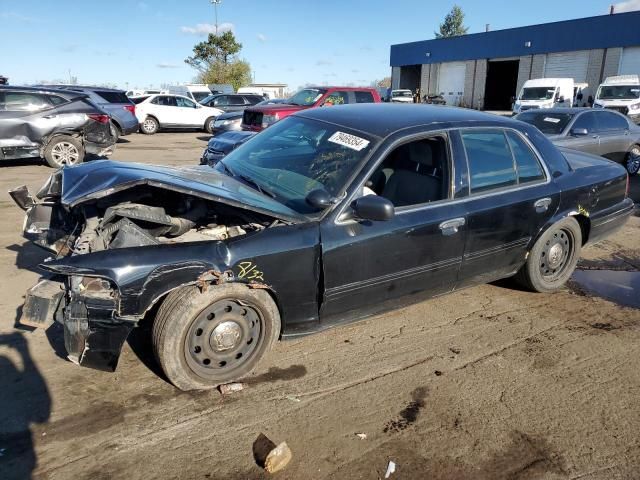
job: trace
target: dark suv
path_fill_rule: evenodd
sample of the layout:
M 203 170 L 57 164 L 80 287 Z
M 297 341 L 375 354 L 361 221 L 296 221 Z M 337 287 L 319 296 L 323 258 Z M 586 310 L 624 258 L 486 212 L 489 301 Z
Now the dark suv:
M 38 157 L 44 158 L 51 167 L 59 167 L 81 163 L 87 153 L 102 156 L 110 154 L 117 139 L 108 114 L 93 103 L 85 93 L 52 88 L 0 86 L 0 161 L 5 160 Z
M 217 108 L 226 112 L 241 111 L 250 106 L 252 106 L 266 99 L 260 95 L 244 94 L 218 94 L 216 95 L 212 95 L 207 97 L 200 102 L 203 105 Z
M 76 85 L 39 85 L 45 88 L 55 88 L 84 93 L 90 98 L 92 102 L 107 112 L 110 116 L 118 136 L 122 136 L 137 132 L 139 128 L 138 121 L 135 114 L 135 104 L 127 97 L 126 92 L 122 90 L 103 87 Z

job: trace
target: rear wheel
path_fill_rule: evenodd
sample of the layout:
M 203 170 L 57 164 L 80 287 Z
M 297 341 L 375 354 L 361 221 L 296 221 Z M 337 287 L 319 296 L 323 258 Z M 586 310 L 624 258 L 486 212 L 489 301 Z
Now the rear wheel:
M 540 237 L 531 250 L 525 264 L 517 274 L 515 278 L 520 284 L 533 291 L 540 292 L 551 292 L 561 288 L 571 276 L 579 258 L 582 242 L 582 234 L 580 226 L 574 218 L 565 218 L 552 226 Z
M 633 175 L 637 174 L 640 169 L 640 145 L 634 145 L 627 155 L 626 160 L 626 167 L 629 174 Z
M 270 348 L 280 333 L 280 317 L 276 305 L 268 293 L 263 290 L 253 290 L 242 284 L 227 284 L 211 287 L 203 292 L 195 286 L 181 288 L 169 294 L 159 309 L 152 332 L 155 355 L 168 379 L 181 390 L 211 389 L 221 384 L 240 379 L 251 371 Z
M 214 129 L 214 127 L 215 117 L 211 117 L 207 119 L 204 126 L 204 130 L 208 133 L 212 134 Z
M 146 117 L 141 126 L 141 130 L 144 134 L 151 135 L 156 133 L 159 129 L 159 124 L 157 120 L 153 117 Z
M 44 157 L 49 166 L 56 168 L 60 168 L 64 166 L 75 165 L 83 162 L 85 154 L 82 144 L 79 140 L 73 137 L 65 135 L 61 135 L 54 138 L 47 146 L 44 151 Z

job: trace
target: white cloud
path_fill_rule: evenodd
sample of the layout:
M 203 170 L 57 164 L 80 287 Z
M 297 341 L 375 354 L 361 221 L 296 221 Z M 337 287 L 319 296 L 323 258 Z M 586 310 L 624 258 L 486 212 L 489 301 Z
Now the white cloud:
M 615 13 L 620 13 L 633 11 L 640 10 L 640 0 L 628 0 L 630 1 L 621 2 L 613 5 Z
M 216 34 L 216 27 L 214 24 L 202 23 L 194 26 L 182 26 L 180 30 L 184 33 L 196 35 L 201 36 L 205 36 L 212 33 Z M 218 33 L 222 33 L 228 31 L 233 31 L 235 26 L 231 23 L 222 23 L 218 25 Z
M 267 41 L 267 36 L 262 33 L 258 33 L 257 36 L 258 40 L 263 43 Z
M 178 68 L 181 66 L 180 65 L 172 63 L 166 62 L 161 62 L 157 64 L 156 65 L 157 68 L 166 69 L 171 69 Z
M 329 66 L 333 64 L 333 62 L 329 60 L 325 59 L 321 59 L 316 62 L 317 67 L 318 66 Z

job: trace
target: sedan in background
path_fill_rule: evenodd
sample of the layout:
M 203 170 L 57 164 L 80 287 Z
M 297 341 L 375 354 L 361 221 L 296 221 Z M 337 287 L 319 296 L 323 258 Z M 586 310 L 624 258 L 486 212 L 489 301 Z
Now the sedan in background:
M 215 119 L 212 134 L 215 136 L 221 133 L 229 131 L 237 131 L 241 130 L 241 126 L 243 115 L 243 110 L 233 111 L 224 113 Z M 277 104 L 286 104 L 289 99 L 267 99 L 256 104 L 255 106 L 259 106 Z
M 265 98 L 259 95 L 218 94 L 216 95 L 211 95 L 203 99 L 199 103 L 206 106 L 217 108 L 225 112 L 240 111 L 244 111 L 245 108 L 255 105 L 265 99 Z
M 248 140 L 257 134 L 256 132 L 245 131 L 239 130 L 241 131 L 228 131 L 216 136 L 212 137 L 209 141 L 200 160 L 200 165 L 206 165 L 213 166 L 229 153 Z
M 56 168 L 82 163 L 87 153 L 105 157 L 112 152 L 117 136 L 106 112 L 91 102 L 87 95 L 80 92 L 41 87 L 0 86 L 0 161 L 36 157 L 44 158 L 49 166 Z
M 167 94 L 161 94 L 135 98 L 133 100 L 136 105 L 136 115 L 140 124 L 141 132 L 149 135 L 157 133 L 161 129 L 202 129 L 209 133 L 213 132 L 215 118 L 222 114 L 222 110 L 201 105 L 184 96 Z
M 627 117 L 617 112 L 584 108 L 558 108 L 560 109 L 531 110 L 518 114 L 515 119 L 534 125 L 556 145 L 581 151 L 601 156 L 625 165 L 629 174 L 637 174 L 640 169 L 640 128 Z

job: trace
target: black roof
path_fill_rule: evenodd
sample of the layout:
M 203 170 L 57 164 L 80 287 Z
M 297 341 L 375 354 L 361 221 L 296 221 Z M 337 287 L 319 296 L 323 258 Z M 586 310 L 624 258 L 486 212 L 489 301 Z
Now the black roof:
M 536 113 L 563 114 L 575 114 L 590 111 L 598 111 L 598 109 L 594 109 L 589 107 L 572 107 L 568 108 L 561 108 L 539 109 L 533 109 L 527 110 L 520 113 Z
M 453 107 L 420 104 L 368 103 L 366 104 L 358 104 L 307 109 L 296 113 L 296 116 L 328 122 L 383 138 L 399 130 L 422 125 L 447 124 L 460 124 L 479 123 L 485 125 L 513 125 L 514 121 L 509 118 L 469 109 Z
M 0 85 L 0 91 L 9 91 L 32 92 L 51 94 L 61 96 L 67 99 L 71 99 L 81 97 L 87 97 L 86 93 L 74 91 L 59 89 L 53 87 L 45 86 L 39 86 L 29 87 L 25 86 L 5 85 Z

